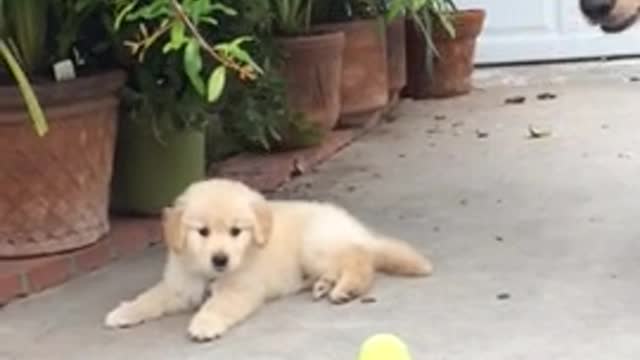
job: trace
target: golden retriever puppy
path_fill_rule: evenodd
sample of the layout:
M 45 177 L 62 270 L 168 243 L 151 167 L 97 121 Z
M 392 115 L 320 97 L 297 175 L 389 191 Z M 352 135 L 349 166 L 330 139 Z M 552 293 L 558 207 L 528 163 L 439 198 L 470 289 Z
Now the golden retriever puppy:
M 163 316 L 199 307 L 188 328 L 188 333 L 194 341 L 207 341 L 221 336 L 232 327 L 242 321 L 269 300 L 310 289 L 315 300 L 326 297 L 335 304 L 342 304 L 361 296 L 370 288 L 376 270 L 392 274 L 411 276 L 423 276 L 432 273 L 432 264 L 407 244 L 372 232 L 341 208 L 327 203 L 295 201 L 268 201 L 260 194 L 241 183 L 222 179 L 214 179 L 193 184 L 176 201 L 173 207 L 165 210 L 163 223 L 168 252 L 163 278 L 159 283 L 131 301 L 124 302 L 106 316 L 105 322 L 108 327 L 128 327 Z M 212 294 L 205 300 L 207 292 Z

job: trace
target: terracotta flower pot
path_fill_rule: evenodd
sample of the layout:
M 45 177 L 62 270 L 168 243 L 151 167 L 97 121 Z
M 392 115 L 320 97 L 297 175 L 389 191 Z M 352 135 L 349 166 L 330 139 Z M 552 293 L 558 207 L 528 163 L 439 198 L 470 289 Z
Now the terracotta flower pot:
M 401 17 L 388 24 L 386 28 L 387 40 L 387 53 L 389 84 L 389 98 L 393 99 L 397 97 L 402 89 L 406 86 L 407 81 L 406 40 L 405 18 Z
M 407 47 L 408 51 L 407 60 L 409 79 L 405 94 L 416 99 L 435 97 L 448 97 L 466 94 L 472 90 L 472 75 L 474 67 L 474 60 L 477 38 L 482 30 L 485 18 L 485 11 L 480 9 L 462 10 L 455 13 L 453 17 L 453 23 L 456 33 L 455 37 L 451 38 L 447 32 L 439 26 L 435 27 L 433 36 L 434 43 L 440 56 L 434 56 L 433 71 L 430 77 L 427 69 L 426 62 L 427 49 L 424 38 L 412 22 L 408 22 L 407 29 Z
M 384 27 L 378 19 L 329 24 L 324 24 L 317 27 L 322 30 L 343 31 L 346 37 L 343 65 L 341 88 L 342 106 L 341 115 L 338 125 L 342 127 L 363 126 L 369 119 L 371 114 L 381 110 L 387 105 L 389 98 L 388 73 L 386 45 L 386 36 Z
M 281 71 L 286 82 L 288 103 L 292 110 L 303 113 L 312 122 L 325 130 L 332 130 L 336 125 L 339 119 L 341 103 L 340 89 L 341 83 L 345 37 L 342 32 L 333 32 L 323 34 L 277 39 L 278 44 L 282 47 L 284 60 Z
M 61 252 L 88 245 L 96 241 L 109 230 L 108 206 L 119 99 L 117 93 L 124 83 L 125 77 L 120 71 L 59 83 L 48 83 L 34 87 L 49 122 L 49 132 L 43 137 L 38 137 L 32 128 L 19 93 L 15 87 L 0 87 L 0 190 L 0 257 L 22 257 Z

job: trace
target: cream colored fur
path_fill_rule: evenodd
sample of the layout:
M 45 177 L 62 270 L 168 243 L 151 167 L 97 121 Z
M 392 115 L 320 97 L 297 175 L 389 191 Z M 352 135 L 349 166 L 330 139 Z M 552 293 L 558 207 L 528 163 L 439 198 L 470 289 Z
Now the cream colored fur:
M 165 211 L 163 225 L 169 251 L 162 281 L 133 300 L 123 303 L 107 315 L 105 322 L 108 327 L 127 327 L 174 313 L 199 308 L 188 328 L 189 337 L 197 341 L 205 341 L 220 337 L 232 327 L 245 319 L 267 301 L 309 289 L 316 301 L 326 297 L 333 303 L 342 304 L 365 294 L 371 286 L 376 271 L 408 276 L 422 276 L 432 273 L 432 264 L 406 243 L 373 233 L 343 209 L 327 203 L 294 201 L 267 201 L 259 194 L 241 183 L 220 179 L 213 179 L 192 185 L 176 202 L 174 207 Z M 212 257 L 218 254 L 228 255 L 228 263 L 225 269 L 216 269 L 212 264 Z M 213 295 L 204 300 L 208 290 Z

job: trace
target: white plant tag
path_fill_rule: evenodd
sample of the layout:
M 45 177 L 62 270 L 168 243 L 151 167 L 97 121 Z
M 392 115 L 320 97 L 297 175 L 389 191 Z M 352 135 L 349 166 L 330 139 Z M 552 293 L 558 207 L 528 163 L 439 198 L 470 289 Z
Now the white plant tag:
M 54 75 L 57 82 L 76 79 L 75 67 L 73 63 L 70 59 L 68 59 L 55 63 L 53 66 Z

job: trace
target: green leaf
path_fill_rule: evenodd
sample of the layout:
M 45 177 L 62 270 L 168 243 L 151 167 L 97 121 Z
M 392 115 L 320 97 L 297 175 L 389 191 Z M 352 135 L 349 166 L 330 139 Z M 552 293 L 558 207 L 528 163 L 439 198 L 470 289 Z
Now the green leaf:
M 172 25 L 170 35 L 170 41 L 166 43 L 163 49 L 163 53 L 167 53 L 173 50 L 177 50 L 181 48 L 187 41 L 185 35 L 185 27 L 184 23 L 178 20 L 174 20 L 174 22 Z
M 218 44 L 214 46 L 214 50 L 221 52 L 226 55 L 227 54 L 228 54 L 231 48 L 231 44 L 227 43 L 218 43 Z
M 139 2 L 136 0 L 135 1 L 131 1 L 125 8 L 123 8 L 117 16 L 114 24 L 115 30 L 119 30 L 121 26 L 121 25 L 125 18 L 133 9 L 137 4 Z
M 182 45 L 185 40 L 185 26 L 183 22 L 178 20 L 175 20 L 171 30 L 171 41 L 174 45 L 174 47 L 178 47 Z
M 48 125 L 44 113 L 32 88 L 27 77 L 21 68 L 5 42 L 0 38 L 0 57 L 4 59 L 10 71 L 14 77 L 18 85 L 18 87 L 24 99 L 31 119 L 38 135 L 43 136 L 48 132 Z
M 228 16 L 235 16 L 239 13 L 236 10 L 221 3 L 216 3 L 212 5 L 206 10 L 212 11 L 219 11 L 223 13 Z
M 152 20 L 161 17 L 167 16 L 171 14 L 169 7 L 169 2 L 165 0 L 161 0 L 159 1 L 155 1 L 148 5 L 142 7 L 136 11 L 132 12 L 126 16 L 126 20 L 133 21 L 142 19 L 147 20 Z
M 400 0 L 390 1 L 389 7 L 385 15 L 386 21 L 390 22 L 394 20 L 399 16 L 400 16 L 406 12 L 406 8 L 410 6 L 404 2 L 406 1 Z
M 201 77 L 200 73 L 202 69 L 202 58 L 200 52 L 200 47 L 196 40 L 192 39 L 187 45 L 184 52 L 184 68 L 185 72 L 188 76 L 192 84 L 196 90 L 200 95 L 205 96 L 205 87 L 204 82 Z
M 219 25 L 219 23 L 215 18 L 211 17 L 203 17 L 202 19 L 201 17 L 201 22 L 209 24 L 215 27 Z
M 451 17 L 446 14 L 439 12 L 438 11 L 437 15 L 439 19 L 440 23 L 447 33 L 451 38 L 455 38 L 456 34 L 455 28 Z
M 225 86 L 226 78 L 226 68 L 223 66 L 218 66 L 211 74 L 208 81 L 208 96 L 207 98 L 209 102 L 214 102 L 218 100 L 222 94 L 223 90 Z
M 244 50 L 240 48 L 230 48 L 229 53 L 236 58 L 245 63 L 248 64 L 259 73 L 262 74 L 263 72 L 262 68 L 253 60 L 249 53 Z
M 174 50 L 175 50 L 172 43 L 170 42 L 168 42 L 163 46 L 162 51 L 165 55 L 166 54 Z
M 230 55 L 243 62 L 249 65 L 253 68 L 259 73 L 263 73 L 263 71 L 259 65 L 255 62 L 249 53 L 240 47 L 243 44 L 247 42 L 254 41 L 254 38 L 249 36 L 241 36 L 233 41 L 224 48 L 225 53 Z
M 234 47 L 238 47 L 245 43 L 245 42 L 249 42 L 254 40 L 254 38 L 250 36 L 240 36 L 232 41 L 231 44 Z

